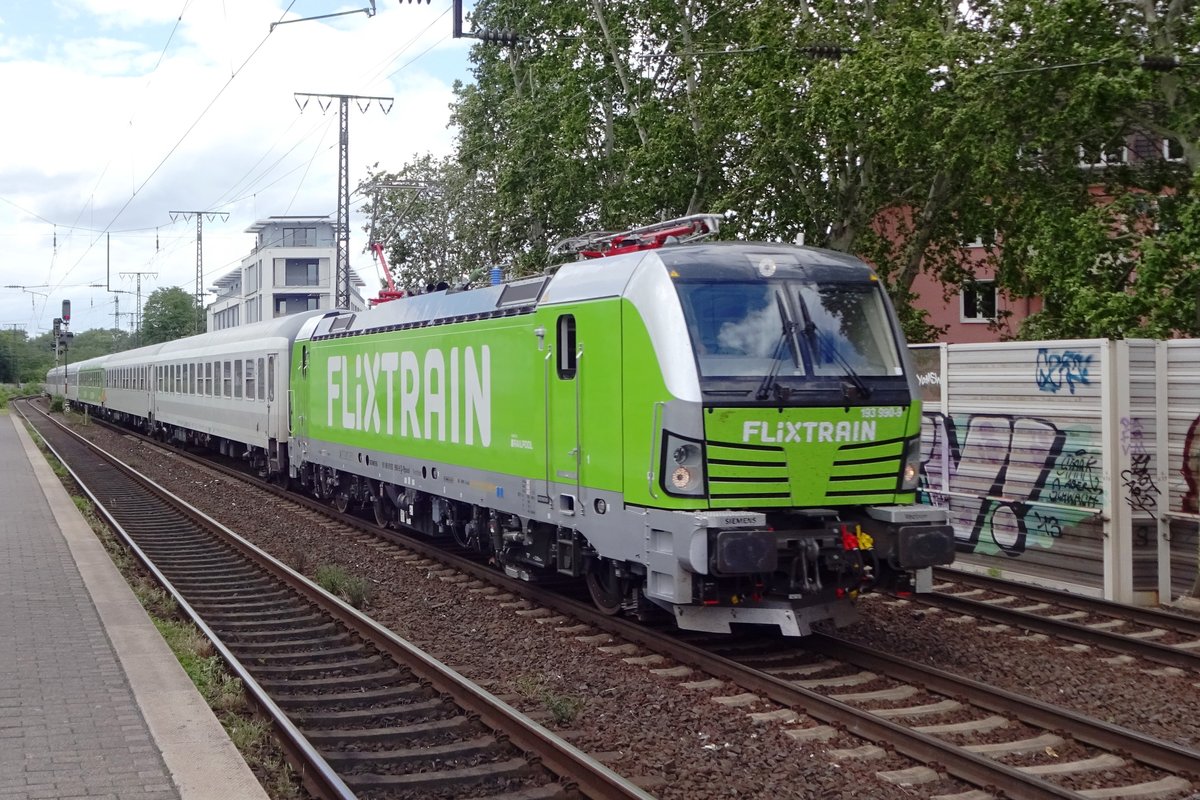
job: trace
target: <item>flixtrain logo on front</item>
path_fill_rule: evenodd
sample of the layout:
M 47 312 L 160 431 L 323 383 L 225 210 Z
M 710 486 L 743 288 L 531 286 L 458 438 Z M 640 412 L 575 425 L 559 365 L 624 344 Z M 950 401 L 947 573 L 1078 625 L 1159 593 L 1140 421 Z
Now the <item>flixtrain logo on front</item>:
M 788 421 L 777 421 L 774 425 L 765 421 L 748 420 L 743 423 L 743 442 L 748 443 L 753 442 L 768 443 L 861 442 L 874 441 L 876 437 L 876 420 L 827 422 L 807 421 L 792 422 Z
M 391 351 L 329 357 L 326 365 L 327 387 L 327 427 L 419 439 L 489 447 L 491 442 L 491 367 L 490 348 L 483 344 L 477 351 L 474 347 L 450 348 L 447 355 L 439 348 L 431 348 L 420 354 L 414 351 Z

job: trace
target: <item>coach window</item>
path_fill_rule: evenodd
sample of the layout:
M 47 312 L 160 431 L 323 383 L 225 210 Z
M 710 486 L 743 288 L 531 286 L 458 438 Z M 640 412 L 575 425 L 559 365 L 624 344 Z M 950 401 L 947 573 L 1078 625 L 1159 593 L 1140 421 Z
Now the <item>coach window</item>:
M 212 366 L 211 362 L 204 362 L 203 367 L 203 372 L 204 376 L 203 385 L 204 387 L 202 393 L 206 396 L 212 396 Z
M 247 399 L 254 400 L 256 393 L 255 388 L 256 380 L 255 363 L 253 359 L 247 359 L 245 362 L 245 394 Z
M 275 398 L 275 354 L 268 355 L 267 366 L 267 383 L 268 401 L 273 402 Z
M 214 361 L 212 364 L 214 385 L 213 386 L 213 396 L 221 396 L 223 393 L 222 388 L 221 365 L 221 361 Z
M 264 359 L 260 357 L 257 360 L 257 372 L 259 376 L 257 396 L 258 400 L 265 400 L 265 380 L 263 379 L 264 373 Z
M 196 365 L 194 362 L 188 364 L 188 393 L 192 395 L 196 395 Z
M 234 397 L 240 399 L 243 395 L 243 362 L 240 358 L 234 361 Z
M 232 378 L 231 363 L 227 361 L 222 361 L 222 370 L 223 396 L 228 397 L 232 397 Z
M 564 315 L 559 317 L 558 322 L 557 349 L 557 366 L 558 376 L 562 379 L 567 380 L 574 379 L 576 372 L 576 329 L 574 315 Z

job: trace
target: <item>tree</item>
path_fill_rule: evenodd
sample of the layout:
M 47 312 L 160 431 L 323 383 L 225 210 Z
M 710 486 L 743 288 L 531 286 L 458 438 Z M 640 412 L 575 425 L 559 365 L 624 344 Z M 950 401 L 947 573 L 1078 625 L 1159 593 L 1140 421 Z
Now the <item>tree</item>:
M 830 0 L 763 0 L 752 5 L 726 0 L 562 0 L 479 0 L 475 26 L 518 30 L 518 46 L 477 45 L 472 51 L 474 83 L 458 87 L 452 118 L 459 131 L 456 156 L 442 163 L 416 160 L 394 174 L 439 173 L 454 201 L 407 207 L 398 258 L 455 266 L 504 259 L 516 274 L 546 267 L 557 241 L 593 228 L 618 229 L 699 210 L 731 210 L 728 236 L 807 242 L 869 259 L 886 282 L 915 341 L 933 335 L 911 303 L 913 282 L 923 271 L 942 281 L 948 294 L 975 278 L 965 264 L 965 243 L 980 237 L 988 244 L 999 287 L 1013 295 L 1042 295 L 1046 308 L 1025 333 L 1050 336 L 1188 332 L 1196 330 L 1195 312 L 1171 288 L 1197 289 L 1194 173 L 1200 158 L 1198 92 L 1176 72 L 1150 72 L 1139 66 L 1138 54 L 1189 53 L 1200 47 L 1196 2 L 1080 0 L 1046 3 L 1002 0 L 847 3 Z M 1110 150 L 1134 133 L 1178 141 L 1182 157 L 1179 163 L 1081 170 L 1079 153 Z
M 170 341 L 194 334 L 197 329 L 197 321 L 203 322 L 203 310 L 196 307 L 193 295 L 180 287 L 170 287 L 156 290 L 150 294 L 142 309 L 140 345 L 146 345 Z
M 382 244 L 397 287 L 418 291 L 431 284 L 481 281 L 489 268 L 501 262 L 501 250 L 494 238 L 478 230 L 477 222 L 486 218 L 488 208 L 479 184 L 470 180 L 457 162 L 450 158 L 436 159 L 430 155 L 417 156 L 394 173 L 371 171 L 359 187 L 359 192 L 369 197 L 364 209 L 372 221 L 365 229 L 369 237 Z M 377 188 L 388 184 L 407 184 L 406 188 Z

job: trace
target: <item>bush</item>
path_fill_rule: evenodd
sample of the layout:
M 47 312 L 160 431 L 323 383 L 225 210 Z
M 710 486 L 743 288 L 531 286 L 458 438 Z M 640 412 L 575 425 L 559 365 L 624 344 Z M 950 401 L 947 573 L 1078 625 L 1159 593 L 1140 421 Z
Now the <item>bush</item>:
M 62 413 L 64 408 L 64 397 L 61 395 L 54 395 L 51 401 L 50 410 L 53 413 Z

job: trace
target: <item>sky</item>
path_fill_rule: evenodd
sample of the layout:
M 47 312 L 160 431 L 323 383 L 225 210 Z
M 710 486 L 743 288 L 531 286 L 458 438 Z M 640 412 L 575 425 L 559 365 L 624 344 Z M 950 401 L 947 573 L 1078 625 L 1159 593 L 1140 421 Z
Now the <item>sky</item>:
M 72 301 L 71 331 L 132 326 L 139 272 L 143 302 L 154 289 L 178 286 L 193 294 L 196 274 L 196 219 L 171 212 L 210 211 L 202 226 L 205 288 L 239 264 L 255 245 L 246 229 L 259 220 L 278 215 L 337 216 L 338 102 L 324 111 L 315 97 L 302 110 L 295 93 L 393 97 L 393 104 L 349 105 L 349 181 L 352 192 L 371 166 L 393 171 L 419 154 L 447 155 L 453 150 L 454 131 L 448 127 L 453 81 L 469 79 L 469 39 L 452 39 L 451 1 L 376 0 L 377 14 L 355 13 L 321 20 L 287 21 L 369 7 L 368 0 L 7 0 L 0 7 L 0 80 L 8 104 L 0 125 L 0 314 L 0 328 L 23 328 L 32 337 L 49 330 L 65 299 Z M 379 272 L 365 247 L 363 197 L 351 193 L 350 264 L 373 288 Z

